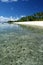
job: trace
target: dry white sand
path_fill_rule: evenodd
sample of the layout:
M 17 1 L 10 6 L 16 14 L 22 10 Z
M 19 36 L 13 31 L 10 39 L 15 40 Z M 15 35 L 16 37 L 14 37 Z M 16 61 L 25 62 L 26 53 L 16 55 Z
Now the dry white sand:
M 43 26 L 43 21 L 28 21 L 24 22 L 15 22 L 15 24 L 27 25 L 34 25 L 39 26 Z

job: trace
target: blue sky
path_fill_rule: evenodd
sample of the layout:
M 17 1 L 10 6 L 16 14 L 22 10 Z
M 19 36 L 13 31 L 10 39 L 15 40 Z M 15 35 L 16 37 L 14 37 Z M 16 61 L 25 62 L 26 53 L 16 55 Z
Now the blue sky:
M 43 11 L 43 0 L 0 0 L 0 18 L 2 21 L 2 18 L 5 19 L 3 18 L 8 19 L 10 18 L 11 20 L 13 18 L 14 20 L 14 18 L 17 19 L 23 16 L 26 16 L 34 14 L 34 13 Z

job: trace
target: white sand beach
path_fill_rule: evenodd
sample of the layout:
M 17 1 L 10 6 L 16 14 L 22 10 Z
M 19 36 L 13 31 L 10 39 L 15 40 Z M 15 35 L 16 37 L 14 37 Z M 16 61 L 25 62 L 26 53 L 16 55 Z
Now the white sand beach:
M 30 25 L 41 26 L 43 27 L 43 21 L 33 21 L 29 22 L 31 21 L 28 21 L 24 22 L 15 22 L 15 24 L 19 24 L 26 25 Z

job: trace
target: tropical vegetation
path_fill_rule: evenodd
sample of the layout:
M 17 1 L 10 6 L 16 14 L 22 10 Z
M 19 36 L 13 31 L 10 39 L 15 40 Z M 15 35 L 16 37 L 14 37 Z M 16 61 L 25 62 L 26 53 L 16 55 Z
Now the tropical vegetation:
M 19 22 L 30 21 L 43 21 L 43 12 L 39 12 L 37 13 L 36 13 L 30 16 L 26 16 L 19 19 L 20 20 L 12 21 L 8 21 L 8 23 Z
M 37 12 L 39 13 L 35 13 L 34 15 L 23 17 L 19 20 L 18 19 L 18 23 L 20 21 L 43 21 L 43 12 Z

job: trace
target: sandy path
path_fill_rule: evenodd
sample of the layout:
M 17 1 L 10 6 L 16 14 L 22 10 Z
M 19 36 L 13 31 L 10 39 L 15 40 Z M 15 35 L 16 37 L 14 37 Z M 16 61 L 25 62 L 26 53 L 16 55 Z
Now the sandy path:
M 15 22 L 15 24 L 19 24 L 26 25 L 34 25 L 39 26 L 43 26 L 43 21 L 35 21 L 29 22 L 31 21 L 28 21 L 24 22 Z

